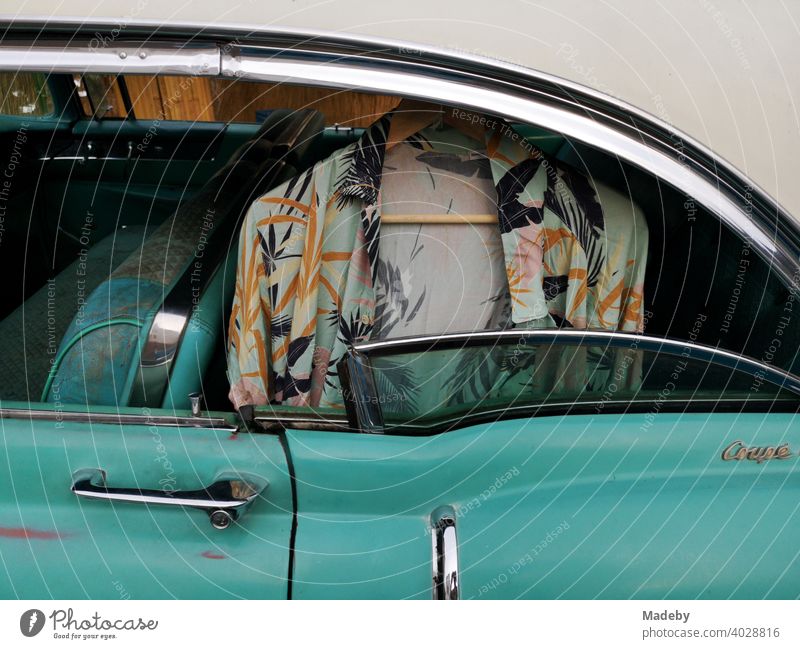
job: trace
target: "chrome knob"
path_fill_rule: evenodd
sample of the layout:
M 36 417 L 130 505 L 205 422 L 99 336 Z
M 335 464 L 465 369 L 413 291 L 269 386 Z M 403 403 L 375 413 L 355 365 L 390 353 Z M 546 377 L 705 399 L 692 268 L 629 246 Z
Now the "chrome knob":
M 232 515 L 227 510 L 216 510 L 210 513 L 210 520 L 213 527 L 222 530 L 230 526 L 233 519 Z

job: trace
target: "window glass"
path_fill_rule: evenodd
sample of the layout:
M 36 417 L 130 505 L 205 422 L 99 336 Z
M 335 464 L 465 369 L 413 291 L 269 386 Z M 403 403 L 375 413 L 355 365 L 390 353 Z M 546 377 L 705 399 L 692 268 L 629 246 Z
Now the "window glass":
M 327 125 L 339 125 L 347 127 L 364 127 L 374 122 L 376 118 L 392 109 L 400 101 L 397 97 L 337 90 L 195 76 L 109 75 L 84 75 L 79 86 L 79 93 L 86 114 L 98 117 L 126 117 L 124 97 L 127 92 L 135 119 L 152 120 L 172 120 L 262 123 L 272 110 L 312 108 L 319 111 L 325 116 Z
M 390 110 L 400 101 L 398 97 L 321 88 L 262 83 L 253 83 L 224 79 L 212 79 L 210 83 L 214 100 L 214 109 L 217 120 L 240 122 L 261 122 L 271 110 L 280 108 L 293 109 L 312 108 L 325 115 L 327 125 L 338 124 L 347 127 L 365 127 Z
M 393 353 L 389 348 L 370 351 L 367 363 L 374 379 L 375 395 L 353 395 L 353 399 L 370 399 L 380 407 L 387 429 L 394 427 L 426 428 L 446 425 L 462 418 L 511 412 L 534 413 L 538 407 L 559 405 L 590 407 L 590 411 L 598 414 L 631 404 L 649 404 L 656 414 L 669 403 L 716 405 L 727 402 L 740 406 L 746 402 L 764 401 L 768 404 L 778 399 L 799 400 L 798 395 L 769 382 L 764 377 L 729 367 L 713 360 L 702 360 L 678 353 L 644 350 L 636 346 L 612 347 L 584 344 L 538 343 L 515 339 L 504 342 L 459 348 Z
M 3 115 L 34 116 L 45 116 L 54 113 L 54 102 L 47 86 L 46 75 L 39 73 L 0 72 L 0 96 L 2 100 L 0 111 Z
M 87 75 L 83 76 L 75 75 L 74 79 L 78 89 L 78 95 L 85 113 L 99 119 L 106 117 L 124 117 L 126 113 L 121 91 L 115 75 Z

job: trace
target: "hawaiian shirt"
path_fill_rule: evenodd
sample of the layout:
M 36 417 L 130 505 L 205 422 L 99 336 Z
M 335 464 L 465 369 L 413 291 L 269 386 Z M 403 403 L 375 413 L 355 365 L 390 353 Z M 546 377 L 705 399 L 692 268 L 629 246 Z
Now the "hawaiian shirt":
M 342 407 L 343 401 L 336 366 L 351 344 L 371 339 L 377 322 L 386 321 L 376 289 L 382 285 L 381 242 L 382 180 L 391 113 L 369 127 L 358 141 L 338 151 L 300 175 L 257 199 L 248 210 L 240 235 L 236 287 L 228 335 L 228 370 L 231 387 L 230 398 L 236 407 L 274 403 L 296 406 Z M 643 215 L 630 199 L 604 187 L 536 148 L 506 124 L 486 130 L 483 156 L 493 183 L 510 313 L 509 326 L 530 328 L 569 327 L 641 331 L 643 327 L 643 288 L 647 249 L 647 228 Z M 416 136 L 410 140 L 434 165 L 436 146 Z M 464 162 L 475 162 L 475 151 L 464 151 Z

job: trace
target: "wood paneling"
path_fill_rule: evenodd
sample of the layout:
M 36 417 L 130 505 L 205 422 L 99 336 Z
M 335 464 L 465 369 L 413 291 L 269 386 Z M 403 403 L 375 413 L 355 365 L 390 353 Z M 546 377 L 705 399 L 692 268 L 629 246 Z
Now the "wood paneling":
M 393 108 L 400 100 L 396 97 L 337 90 L 280 84 L 256 83 L 222 79 L 210 79 L 217 119 L 224 121 L 255 122 L 256 110 L 284 108 L 295 109 L 312 108 L 325 114 L 327 125 L 339 124 L 343 126 L 367 126 L 380 116 Z
M 143 119 L 160 119 L 162 108 L 161 94 L 158 82 L 156 76 L 143 76 L 125 75 L 125 81 L 133 107 L 136 118 Z
M 199 121 L 256 122 L 256 111 L 283 108 L 293 109 L 312 108 L 324 113 L 326 124 L 359 127 L 367 126 L 394 107 L 400 101 L 397 97 L 311 87 L 261 83 L 203 77 L 174 76 L 125 75 L 125 79 L 136 118 Z M 110 117 L 124 117 L 124 110 L 114 76 L 93 75 L 92 83 L 87 84 L 94 97 L 101 86 L 115 109 L 105 114 Z
M 136 117 L 140 119 L 157 119 L 203 121 L 216 121 L 209 81 L 203 77 L 179 76 L 139 76 L 127 75 L 125 78 Z
M 92 114 L 92 105 L 94 108 L 94 116 L 101 118 L 123 118 L 126 114 L 124 103 L 119 88 L 116 75 L 85 75 L 84 80 L 84 88 L 89 97 L 80 97 L 82 105 L 87 114 Z M 91 97 L 91 105 L 88 98 Z
M 160 86 L 166 119 L 189 119 L 195 121 L 217 121 L 219 117 L 215 115 L 209 79 L 202 77 L 188 77 L 162 76 L 158 78 Z

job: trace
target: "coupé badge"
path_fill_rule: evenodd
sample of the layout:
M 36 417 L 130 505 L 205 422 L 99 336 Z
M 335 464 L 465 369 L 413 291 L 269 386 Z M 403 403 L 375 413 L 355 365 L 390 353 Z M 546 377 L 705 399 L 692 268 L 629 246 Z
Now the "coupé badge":
M 782 444 L 778 446 L 757 446 L 747 447 L 742 440 L 736 440 L 724 449 L 721 456 L 723 461 L 740 460 L 751 460 L 760 463 L 767 460 L 776 459 L 788 459 L 792 454 L 788 444 Z

